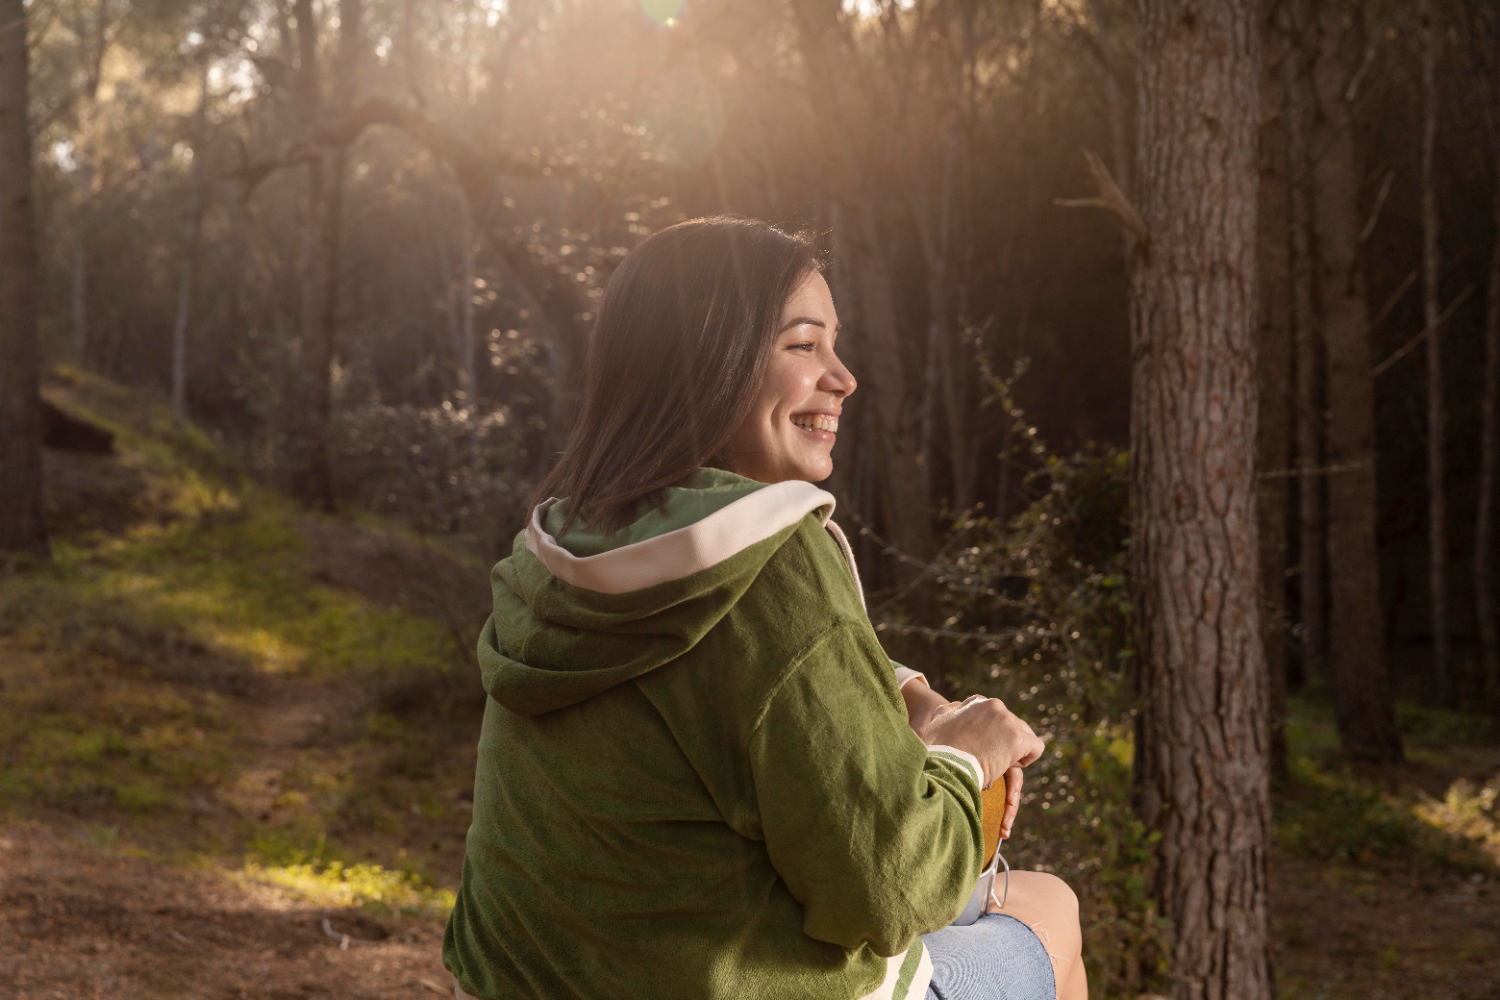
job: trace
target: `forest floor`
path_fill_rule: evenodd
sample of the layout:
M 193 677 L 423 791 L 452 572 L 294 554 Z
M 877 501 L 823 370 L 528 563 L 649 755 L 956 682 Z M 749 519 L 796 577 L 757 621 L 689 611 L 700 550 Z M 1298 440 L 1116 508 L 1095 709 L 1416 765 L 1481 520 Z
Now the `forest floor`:
M 429 540 L 375 519 L 311 515 L 240 477 L 213 443 L 148 400 L 80 374 L 65 373 L 46 390 L 54 402 L 117 433 L 116 455 L 46 454 L 54 561 L 0 573 L 0 998 L 393 998 L 450 995 L 439 955 L 443 919 L 459 874 L 481 709 L 470 642 L 487 609 L 486 567 Z M 1332 1000 L 1500 998 L 1500 828 L 1495 824 L 1500 752 L 1470 718 L 1405 710 L 1412 762 L 1387 771 L 1353 773 L 1335 763 L 1327 707 L 1299 699 L 1290 731 L 1298 765 L 1278 796 L 1278 831 L 1270 878 L 1279 995 Z

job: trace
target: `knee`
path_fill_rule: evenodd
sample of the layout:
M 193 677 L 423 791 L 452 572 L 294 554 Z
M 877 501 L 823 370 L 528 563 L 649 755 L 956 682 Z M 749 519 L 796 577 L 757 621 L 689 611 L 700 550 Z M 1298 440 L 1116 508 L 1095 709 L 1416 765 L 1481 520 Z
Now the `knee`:
M 1049 910 L 1067 918 L 1076 924 L 1079 918 L 1079 902 L 1075 893 L 1067 883 L 1060 878 L 1049 873 L 1038 873 L 1037 893 Z

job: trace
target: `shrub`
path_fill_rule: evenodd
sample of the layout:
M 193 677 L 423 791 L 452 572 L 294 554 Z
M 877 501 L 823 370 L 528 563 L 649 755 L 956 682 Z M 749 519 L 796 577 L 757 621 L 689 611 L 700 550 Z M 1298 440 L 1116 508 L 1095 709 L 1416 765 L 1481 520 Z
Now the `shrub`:
M 1098 449 L 1058 458 L 1034 442 L 1029 447 L 1040 466 L 1025 482 L 1038 498 L 1007 524 L 973 513 L 955 524 L 955 538 L 965 543 L 931 569 L 942 588 L 948 681 L 959 696 L 974 691 L 1004 698 L 1048 740 L 1047 754 L 1027 770 L 1021 811 L 1006 856 L 1021 867 L 1054 872 L 1069 881 L 1080 899 L 1091 985 L 1102 996 L 1132 995 L 1163 986 L 1168 957 L 1168 928 L 1149 897 L 1154 838 L 1133 811 L 1132 609 L 1126 573 L 1129 549 L 1127 459 L 1119 450 Z M 888 622 L 889 631 L 919 631 Z
M 487 556 L 508 552 L 510 540 L 522 525 L 524 507 L 533 483 L 520 472 L 525 456 L 518 431 L 505 408 L 484 412 L 446 402 L 436 407 L 391 406 L 375 403 L 340 411 L 329 432 L 336 489 L 340 497 L 376 513 L 394 517 L 425 533 L 454 536 Z

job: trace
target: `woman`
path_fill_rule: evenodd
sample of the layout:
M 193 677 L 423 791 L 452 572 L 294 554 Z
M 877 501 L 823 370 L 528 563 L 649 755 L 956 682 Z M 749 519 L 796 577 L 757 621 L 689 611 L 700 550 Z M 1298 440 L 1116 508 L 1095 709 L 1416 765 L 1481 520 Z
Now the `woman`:
M 975 924 L 947 928 L 974 894 L 981 867 L 981 789 L 1009 773 L 1008 835 L 1024 767 L 1042 753 L 1042 742 L 998 701 L 977 698 L 952 706 L 882 652 L 865 612 L 848 544 L 830 519 L 834 498 L 811 484 L 829 476 L 840 408 L 857 383 L 833 352 L 839 323 L 810 245 L 758 222 L 718 218 L 680 224 L 641 243 L 611 277 L 590 342 L 583 413 L 559 464 L 539 489 L 527 530 L 492 574 L 494 607 L 478 646 L 487 703 L 461 889 L 445 935 L 444 958 L 462 998 L 816 998 L 820 1000 L 1086 997 L 1074 896 L 1053 876 L 1017 871 Z

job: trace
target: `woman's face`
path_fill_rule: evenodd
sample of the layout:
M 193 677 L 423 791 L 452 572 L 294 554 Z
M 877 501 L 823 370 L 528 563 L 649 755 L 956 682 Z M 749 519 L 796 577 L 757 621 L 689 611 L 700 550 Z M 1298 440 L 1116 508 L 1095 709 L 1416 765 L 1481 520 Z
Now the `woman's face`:
M 843 401 L 856 388 L 856 381 L 834 352 L 839 324 L 829 288 L 821 274 L 812 273 L 787 301 L 760 392 L 749 414 L 719 454 L 728 470 L 768 484 L 797 479 L 817 483 L 832 473 L 832 453 Z

